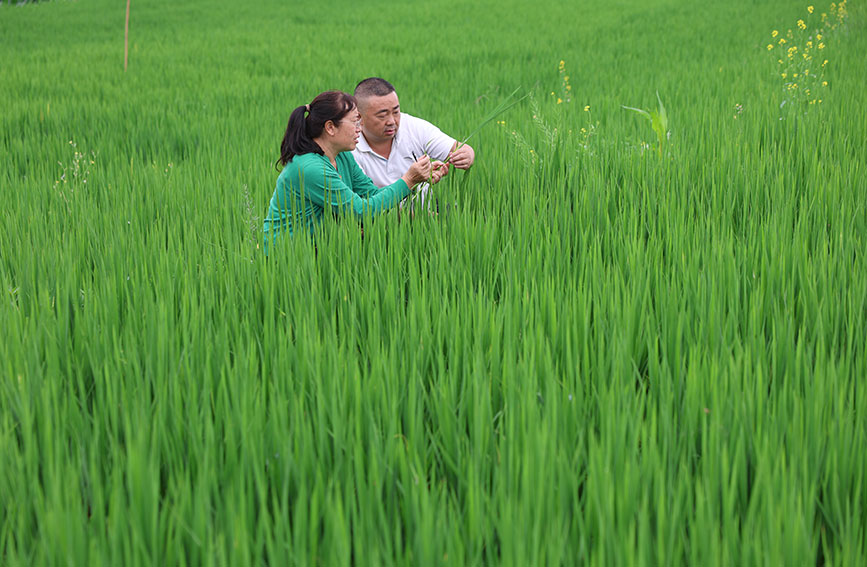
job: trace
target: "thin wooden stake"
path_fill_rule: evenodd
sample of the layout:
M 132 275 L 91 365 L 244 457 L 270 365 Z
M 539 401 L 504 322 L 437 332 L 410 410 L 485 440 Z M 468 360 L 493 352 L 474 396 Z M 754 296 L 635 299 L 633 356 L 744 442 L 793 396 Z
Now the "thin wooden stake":
M 125 27 L 125 38 L 124 61 L 124 72 L 126 72 L 128 63 L 128 42 L 129 26 L 130 4 L 130 0 L 127 0 L 126 12 Z

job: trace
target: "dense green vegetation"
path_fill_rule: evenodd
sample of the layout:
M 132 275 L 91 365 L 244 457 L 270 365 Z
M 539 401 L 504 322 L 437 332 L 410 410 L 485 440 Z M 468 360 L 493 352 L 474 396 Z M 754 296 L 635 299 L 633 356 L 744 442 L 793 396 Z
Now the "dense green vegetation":
M 132 2 L 129 70 L 123 73 L 124 3 L 80 0 L 0 7 L 0 185 L 5 206 L 0 234 L 0 564 L 377 564 L 854 565 L 867 561 L 867 394 L 861 381 L 867 373 L 867 94 L 864 89 L 865 11 L 858 2 L 815 48 L 812 94 L 795 97 L 780 63 L 799 39 L 798 18 L 814 36 L 830 7 L 771 3 L 585 2 L 357 3 Z M 437 186 L 440 215 L 384 216 L 360 228 L 349 220 L 323 222 L 314 247 L 304 238 L 286 239 L 266 260 L 261 253 L 261 219 L 273 190 L 278 147 L 291 109 L 329 88 L 348 90 L 370 74 L 395 82 L 404 109 L 462 137 L 517 86 L 534 95 L 473 138 L 478 163 Z M 658 93 L 667 110 L 671 135 L 660 147 L 650 123 L 620 105 L 656 110 Z

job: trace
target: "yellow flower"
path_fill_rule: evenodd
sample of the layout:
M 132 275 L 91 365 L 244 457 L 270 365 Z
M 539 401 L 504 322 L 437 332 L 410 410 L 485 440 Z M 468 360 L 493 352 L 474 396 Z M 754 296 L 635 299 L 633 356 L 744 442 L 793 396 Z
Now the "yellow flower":
M 822 39 L 822 35 L 821 34 L 817 34 L 816 38 L 817 40 L 821 40 Z
M 773 30 L 772 33 L 772 38 L 776 38 L 778 34 L 778 32 L 777 30 Z
M 564 81 L 568 81 L 569 80 L 569 76 L 564 76 Z
M 808 41 L 806 44 L 807 49 L 812 48 L 813 44 L 813 42 L 812 41 Z
M 822 86 L 827 86 L 828 84 L 828 82 L 827 81 L 823 81 L 822 84 Z
M 811 5 L 807 7 L 807 10 L 809 14 L 812 14 L 814 10 L 814 7 Z
M 822 103 L 822 99 L 819 99 L 818 102 L 819 103 L 821 104 Z
M 793 78 L 797 78 L 798 76 L 797 72 L 796 74 L 795 72 L 793 75 Z
M 828 62 L 828 60 L 824 60 L 823 64 L 822 62 L 822 67 L 825 67 Z
M 566 88 L 567 91 L 571 91 L 571 85 L 567 85 Z
M 797 25 L 799 29 L 803 30 L 807 27 L 806 26 L 803 20 L 800 19 L 797 21 Z
M 781 76 L 784 79 L 788 78 L 787 77 L 787 73 L 782 73 Z
M 778 43 L 781 45 L 785 44 L 786 42 L 785 38 L 780 38 Z
M 562 69 L 564 68 L 565 64 L 564 60 L 561 60 L 559 64 L 559 68 Z
M 824 43 L 820 42 L 817 48 L 821 50 L 824 49 L 825 45 Z
M 773 45 L 772 44 L 768 44 L 767 46 L 767 50 L 771 50 L 773 49 Z
M 562 103 L 562 99 L 558 97 L 557 102 L 557 104 L 561 104 Z
M 590 111 L 590 107 L 591 106 L 587 105 L 584 108 L 585 113 Z

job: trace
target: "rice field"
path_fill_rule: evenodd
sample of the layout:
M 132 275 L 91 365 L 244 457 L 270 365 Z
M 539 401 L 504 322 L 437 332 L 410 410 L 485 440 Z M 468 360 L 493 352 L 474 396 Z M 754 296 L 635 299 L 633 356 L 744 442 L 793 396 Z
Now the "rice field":
M 0 283 L 0 565 L 863 565 L 867 560 L 867 262 L 867 109 L 865 5 L 771 2 L 519 2 L 512 0 L 427 3 L 131 0 L 128 71 L 123 68 L 125 2 L 61 0 L 0 7 Z M 290 111 L 325 89 L 349 90 L 368 75 L 394 82 L 403 108 L 460 139 L 516 88 L 530 96 L 475 135 L 476 164 L 435 186 L 439 215 L 386 215 L 364 221 L 326 219 L 314 239 L 288 238 L 262 255 L 262 222 L 277 176 L 274 165 Z M 662 102 L 667 120 L 659 138 L 650 120 L 624 106 L 658 113 Z

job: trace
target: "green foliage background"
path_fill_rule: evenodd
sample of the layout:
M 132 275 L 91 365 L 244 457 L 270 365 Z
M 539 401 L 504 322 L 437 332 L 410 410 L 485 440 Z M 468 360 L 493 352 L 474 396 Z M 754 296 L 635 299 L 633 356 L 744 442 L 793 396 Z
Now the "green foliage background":
M 867 98 L 864 88 L 865 12 L 853 4 L 847 25 L 828 38 L 824 102 L 779 118 L 784 89 L 766 45 L 772 29 L 791 27 L 807 8 L 787 2 L 455 2 L 132 2 L 129 71 L 123 73 L 123 2 L 82 1 L 0 6 L 0 176 L 5 211 L 0 231 L 0 564 L 617 564 L 863 564 L 867 555 L 867 497 L 865 493 L 867 273 L 865 262 Z M 274 187 L 279 143 L 291 110 L 327 88 L 348 89 L 372 74 L 395 83 L 404 108 L 459 138 L 516 86 L 535 90 L 540 117 L 559 130 L 548 142 L 525 104 L 476 136 L 477 165 L 438 187 L 440 216 L 385 217 L 366 223 L 363 242 L 354 222 L 325 222 L 314 246 L 301 238 L 285 240 L 266 261 L 260 252 L 261 220 Z M 659 90 L 673 132 L 663 156 L 642 149 L 656 135 L 622 105 L 654 109 Z M 561 59 L 568 71 L 573 102 L 556 104 Z M 591 118 L 596 130 L 586 148 L 577 141 Z M 512 142 L 518 132 L 538 158 Z

